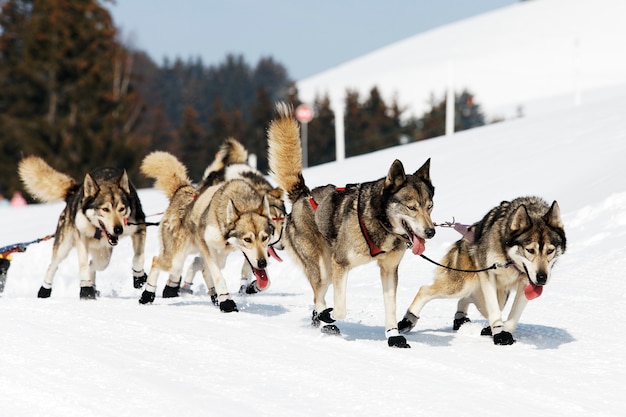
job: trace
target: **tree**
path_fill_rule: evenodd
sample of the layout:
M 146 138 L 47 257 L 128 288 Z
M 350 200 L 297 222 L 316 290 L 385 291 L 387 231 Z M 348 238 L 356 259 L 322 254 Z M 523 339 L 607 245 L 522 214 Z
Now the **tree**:
M 328 95 L 321 97 L 316 97 L 314 101 L 315 117 L 308 125 L 308 158 L 309 166 L 316 165 L 336 160 L 335 149 L 335 118 L 334 113 L 330 107 L 330 100 Z
M 98 166 L 107 165 L 122 166 L 132 173 L 140 161 L 140 151 L 148 147 L 148 138 L 135 134 L 135 129 L 142 114 L 142 103 L 132 84 L 132 56 L 116 40 L 117 33 L 108 11 L 95 0 L 8 0 L 3 2 L 0 18 L 0 137 L 2 181 L 10 188 L 17 188 L 16 165 L 22 155 L 36 154 L 48 160 L 51 165 L 79 179 L 88 171 Z
M 455 95 L 455 120 L 454 127 L 455 131 L 460 131 L 484 125 L 485 121 L 484 115 L 479 105 L 475 103 L 473 96 L 470 92 L 464 89 L 461 93 Z M 445 134 L 446 104 L 446 97 L 438 101 L 431 95 L 431 108 L 425 113 L 421 119 L 421 127 L 417 135 L 418 140 L 441 136 Z

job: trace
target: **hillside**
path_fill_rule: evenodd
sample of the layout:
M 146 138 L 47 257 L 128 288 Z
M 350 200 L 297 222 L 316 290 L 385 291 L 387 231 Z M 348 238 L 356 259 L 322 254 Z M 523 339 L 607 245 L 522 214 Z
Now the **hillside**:
M 442 98 L 449 82 L 458 89 L 467 88 L 475 94 L 476 102 L 482 105 L 488 117 L 514 118 L 520 111 L 525 115 L 545 112 L 541 102 L 547 98 L 559 98 L 561 108 L 585 101 L 589 92 L 604 87 L 626 84 L 626 55 L 621 52 L 626 34 L 626 27 L 622 21 L 626 11 L 626 2 L 618 0 L 536 0 L 522 2 L 413 36 L 298 82 L 298 87 L 301 99 L 312 103 L 315 95 L 328 93 L 334 101 L 343 104 L 346 88 L 355 89 L 365 96 L 373 86 L 378 86 L 382 94 L 389 100 L 394 97 L 413 114 L 420 115 L 426 108 L 432 94 Z

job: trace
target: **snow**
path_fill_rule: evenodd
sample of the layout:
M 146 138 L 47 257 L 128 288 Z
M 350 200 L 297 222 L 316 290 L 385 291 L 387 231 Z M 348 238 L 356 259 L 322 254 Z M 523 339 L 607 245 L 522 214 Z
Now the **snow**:
M 109 268 L 98 276 L 99 300 L 79 301 L 75 252 L 60 266 L 50 299 L 35 298 L 51 254 L 52 241 L 31 245 L 26 252 L 14 255 L 5 292 L 0 299 L 0 326 L 3 344 L 0 353 L 0 414 L 10 416 L 116 416 L 227 415 L 288 416 L 471 415 L 478 411 L 487 416 L 505 413 L 568 416 L 616 416 L 626 405 L 620 384 L 626 376 L 622 339 L 615 321 L 626 313 L 626 283 L 624 273 L 626 222 L 626 118 L 626 88 L 591 104 L 466 131 L 456 135 L 390 149 L 304 171 L 309 185 L 371 180 L 383 176 L 394 158 L 399 157 L 410 172 L 431 156 L 431 174 L 436 188 L 434 220 L 472 222 L 502 200 L 532 193 L 560 203 L 569 245 L 542 296 L 528 305 L 515 334 L 517 344 L 499 347 L 478 333 L 486 323 L 475 310 L 469 310 L 473 322 L 454 333 L 451 329 L 455 300 L 436 300 L 427 305 L 414 331 L 406 336 L 413 349 L 388 349 L 385 339 L 382 295 L 375 263 L 352 270 L 348 283 L 348 319 L 341 324 L 342 337 L 325 336 L 309 326 L 313 297 L 303 274 L 286 253 L 282 263 L 273 262 L 268 269 L 273 285 L 263 294 L 235 297 L 240 313 L 221 314 L 203 292 L 177 299 L 157 299 L 153 305 L 138 305 L 140 291 L 132 288 L 130 239 L 121 241 Z M 35 239 L 53 232 L 62 203 L 3 209 L 1 246 Z M 407 252 L 400 266 L 398 318 L 404 313 L 420 285 L 430 283 L 434 266 Z M 440 229 L 427 246 L 427 255 L 438 260 L 458 235 L 450 229 Z M 161 212 L 167 204 L 161 192 L 147 188 L 139 191 L 146 214 Z M 232 292 L 237 291 L 241 256 L 233 254 L 225 272 Z M 156 227 L 150 227 L 147 240 L 146 267 L 158 250 Z M 167 279 L 161 275 L 157 295 Z M 203 288 L 199 277 L 194 285 Z
M 282 264 L 272 261 L 268 271 L 273 284 L 265 293 L 235 297 L 240 313 L 224 314 L 212 305 L 199 276 L 195 281 L 196 295 L 166 300 L 159 297 L 167 276 L 162 275 L 153 305 L 138 305 L 140 291 L 132 288 L 130 239 L 120 241 L 109 268 L 98 275 L 99 300 L 80 302 L 75 251 L 60 267 L 49 300 L 35 298 L 51 256 L 52 240 L 32 245 L 23 253 L 14 254 L 6 288 L 0 299 L 0 415 L 5 416 L 243 416 L 446 416 L 496 415 L 621 416 L 626 405 L 621 383 L 626 377 L 626 365 L 619 321 L 626 313 L 625 247 L 626 227 L 626 85 L 590 90 L 579 107 L 548 99 L 542 113 L 434 139 L 307 169 L 304 175 L 310 186 L 372 180 L 384 176 L 393 159 L 400 158 L 411 173 L 431 157 L 431 174 L 436 190 L 433 218 L 438 224 L 447 220 L 472 223 L 500 201 L 531 194 L 559 202 L 568 238 L 568 250 L 556 265 L 549 286 L 524 311 L 512 346 L 497 346 L 479 334 L 486 322 L 474 308 L 469 311 L 473 322 L 451 331 L 456 300 L 434 300 L 426 306 L 415 329 L 406 336 L 413 349 L 389 349 L 385 340 L 383 298 L 375 263 L 353 269 L 348 282 L 348 317 L 339 324 L 343 336 L 326 336 L 309 326 L 313 295 L 300 269 L 286 253 Z M 0 208 L 0 246 L 37 239 L 53 232 L 63 203 Z M 397 314 L 400 319 L 421 285 L 431 283 L 434 266 L 408 252 L 400 265 Z M 426 256 L 439 260 L 459 235 L 450 229 L 440 229 L 426 247 Z M 162 192 L 146 188 L 139 191 L 146 214 L 162 213 L 167 204 Z M 232 293 L 237 291 L 242 257 L 233 253 L 224 270 Z M 145 268 L 158 250 L 157 227 L 148 228 Z
M 626 2 L 619 0 L 541 0 L 521 2 L 416 35 L 299 81 L 297 85 L 300 99 L 312 103 L 316 95 L 328 94 L 337 105 L 342 107 L 347 89 L 359 91 L 362 100 L 367 97 L 375 85 L 386 100 L 397 99 L 400 105 L 406 107 L 408 115 L 420 116 L 428 109 L 432 93 L 439 100 L 444 98 L 447 85 L 452 84 L 457 91 L 466 88 L 475 94 L 475 102 L 480 104 L 488 117 L 515 118 L 520 108 L 525 115 L 541 113 L 544 109 L 541 104 L 547 98 L 558 96 L 565 103 L 585 101 L 587 92 L 626 82 L 626 55 L 621 52 L 626 33 L 623 17 L 626 13 Z

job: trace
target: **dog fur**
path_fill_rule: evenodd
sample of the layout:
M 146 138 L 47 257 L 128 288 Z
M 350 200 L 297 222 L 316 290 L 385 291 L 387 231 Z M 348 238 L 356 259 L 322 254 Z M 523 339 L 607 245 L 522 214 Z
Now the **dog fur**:
M 470 321 L 467 315 L 469 304 L 475 304 L 480 313 L 488 320 L 490 326 L 484 329 L 482 334 L 492 336 L 495 344 L 506 345 L 514 343 L 513 333 L 529 300 L 540 295 L 543 287 L 549 282 L 553 266 L 566 249 L 566 238 L 557 201 L 549 205 L 539 197 L 522 197 L 509 201 L 505 201 L 487 213 L 481 221 L 469 227 L 474 239 L 463 238 L 454 243 L 441 261 L 442 265 L 464 270 L 478 270 L 495 266 L 491 269 L 480 272 L 463 272 L 437 267 L 433 284 L 421 287 L 403 319 L 398 325 L 400 332 L 407 333 L 414 327 L 425 304 L 436 298 L 459 298 L 453 329 L 458 330 L 463 323 Z M 516 292 L 507 321 L 502 320 L 502 311 L 512 291 Z
M 119 239 L 127 236 L 131 236 L 134 252 L 132 269 L 135 288 L 141 288 L 146 278 L 144 270 L 144 253 L 146 229 L 145 218 L 137 193 L 125 170 L 110 167 L 98 168 L 85 175 L 83 182 L 79 183 L 68 175 L 57 171 L 40 158 L 35 156 L 29 156 L 20 161 L 18 171 L 27 191 L 41 202 L 65 200 L 66 205 L 58 220 L 52 254 L 52 259 L 45 275 L 43 284 L 38 293 L 38 297 L 45 298 L 50 297 L 54 277 L 59 265 L 67 256 L 72 248 L 76 248 L 79 262 L 80 298 L 93 299 L 96 295 L 95 285 L 96 271 L 103 271 L 109 264 L 113 249 L 117 244 Z
M 375 181 L 349 185 L 344 190 L 328 185 L 309 190 L 303 178 L 299 126 L 294 116 L 292 107 L 280 102 L 276 107 L 277 117 L 271 122 L 268 132 L 270 174 L 287 193 L 292 209 L 286 220 L 284 237 L 285 245 L 301 265 L 314 293 L 313 325 L 318 326 L 323 322 L 322 331 L 335 334 L 340 332 L 334 322 L 345 318 L 347 275 L 352 268 L 376 260 L 379 265 L 384 296 L 386 336 L 390 347 L 410 347 L 403 336 L 398 334 L 396 312 L 396 290 L 398 279 L 398 266 L 408 246 L 412 245 L 414 253 L 419 254 L 424 251 L 425 240 L 434 236 L 435 230 L 430 215 L 433 205 L 434 190 L 429 175 L 430 159 L 413 174 L 406 175 L 401 161 L 394 161 L 385 177 Z M 325 297 L 330 284 L 333 284 L 334 308 L 327 308 Z
M 221 270 L 225 264 L 227 256 L 232 250 L 240 250 L 251 265 L 258 280 L 266 279 L 267 249 L 271 236 L 270 211 L 267 197 L 261 195 L 246 181 L 238 179 L 226 181 L 218 185 L 199 188 L 194 187 L 188 177 L 186 167 L 170 153 L 157 151 L 145 156 L 140 169 L 145 176 L 156 179 L 155 187 L 165 192 L 170 202 L 163 216 L 160 227 L 160 254 L 154 257 L 145 288 L 139 302 L 145 304 L 154 301 L 158 276 L 161 271 L 169 272 L 170 278 L 163 292 L 177 291 L 185 259 L 190 254 L 199 253 L 212 279 L 210 292 L 214 292 L 214 300 L 224 312 L 238 311 L 236 304 L 231 298 Z
M 283 249 L 280 240 L 282 235 L 285 213 L 285 207 L 282 189 L 273 187 L 271 183 L 264 177 L 262 173 L 248 164 L 248 151 L 240 142 L 233 138 L 227 138 L 221 146 L 215 157 L 214 161 L 208 166 L 198 187 L 201 190 L 207 187 L 218 185 L 230 180 L 237 179 L 248 181 L 259 194 L 267 197 L 270 209 L 272 230 L 272 234 L 268 248 L 269 254 L 280 262 L 282 261 L 274 249 Z M 241 271 L 240 294 L 252 294 L 269 289 L 270 281 L 261 283 L 254 279 L 253 271 L 248 261 L 244 260 Z M 190 293 L 194 277 L 197 272 L 201 271 L 205 281 L 210 288 L 214 287 L 209 273 L 201 257 L 196 257 L 187 271 L 181 290 L 184 293 Z

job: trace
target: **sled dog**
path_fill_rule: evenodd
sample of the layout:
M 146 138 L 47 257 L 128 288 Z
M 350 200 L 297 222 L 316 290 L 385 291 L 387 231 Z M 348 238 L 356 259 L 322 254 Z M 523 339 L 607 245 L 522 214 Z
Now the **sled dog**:
M 233 179 L 240 179 L 248 181 L 259 194 L 267 197 L 270 208 L 272 234 L 268 248 L 269 254 L 280 262 L 282 261 L 274 249 L 282 249 L 280 239 L 282 234 L 285 212 L 282 189 L 273 187 L 262 173 L 248 164 L 248 151 L 240 142 L 233 138 L 227 138 L 218 151 L 212 164 L 208 166 L 198 187 L 201 190 L 208 187 L 218 185 Z M 259 282 L 253 278 L 253 272 L 248 261 L 244 260 L 241 272 L 240 294 L 253 294 L 268 289 L 271 281 Z M 207 269 L 203 267 L 202 257 L 196 257 L 187 272 L 180 291 L 190 294 L 194 277 L 197 272 L 201 271 L 210 288 L 214 287 Z
M 472 238 L 463 238 L 454 243 L 442 260 L 440 264 L 457 269 L 482 272 L 463 272 L 437 266 L 433 284 L 421 287 L 404 317 L 398 324 L 401 333 L 407 333 L 414 327 L 425 304 L 436 298 L 459 298 L 453 329 L 458 330 L 462 324 L 470 321 L 467 315 L 469 305 L 473 303 L 490 324 L 481 334 L 491 336 L 495 345 L 508 345 L 514 343 L 513 333 L 529 300 L 538 297 L 549 280 L 553 266 L 566 249 L 566 238 L 557 202 L 548 205 L 541 197 L 520 197 L 511 201 L 504 201 L 487 213 L 481 221 L 471 226 L 469 231 L 474 234 Z M 512 290 L 516 292 L 507 321 L 503 321 L 502 311 Z
M 79 183 L 68 175 L 55 170 L 39 157 L 31 156 L 20 161 L 18 171 L 27 191 L 40 202 L 49 202 L 65 199 L 66 205 L 59 218 L 56 230 L 51 262 L 44 277 L 44 281 L 38 293 L 39 298 L 50 298 L 54 276 L 60 263 L 65 259 L 72 248 L 76 248 L 79 262 L 80 292 L 80 299 L 94 299 L 96 295 L 95 283 L 96 271 L 103 271 L 109 264 L 113 249 L 121 238 L 131 236 L 134 253 L 132 264 L 134 288 L 141 288 L 147 278 L 144 269 L 144 251 L 146 230 L 145 217 L 136 191 L 125 170 L 109 167 L 98 168 L 85 175 L 83 182 Z
M 347 274 L 354 267 L 376 260 L 379 264 L 384 297 L 385 313 L 385 327 L 388 346 L 410 348 L 403 336 L 398 334 L 396 312 L 396 290 L 398 279 L 398 266 L 408 246 L 412 246 L 413 254 L 421 254 L 425 248 L 425 240 L 434 237 L 435 229 L 430 214 L 433 207 L 434 188 L 429 175 L 430 159 L 413 174 L 406 175 L 402 164 L 398 159 L 392 163 L 385 177 L 375 181 L 349 185 L 343 188 L 327 185 L 310 190 L 303 179 L 299 126 L 293 115 L 293 108 L 280 102 L 277 106 L 277 117 L 270 123 L 268 134 L 270 174 L 286 192 L 293 208 L 286 219 L 284 238 L 285 245 L 301 265 L 313 291 L 314 298 L 313 325 L 321 327 L 322 332 L 334 334 L 341 333 L 334 322 L 345 318 Z M 325 296 L 331 283 L 333 286 L 334 308 L 327 308 Z
M 266 196 L 261 196 L 247 181 L 236 179 L 200 189 L 193 186 L 187 175 L 187 168 L 172 155 L 166 152 L 156 151 L 145 157 L 140 168 L 143 174 L 156 180 L 155 187 L 165 192 L 170 202 L 162 218 L 160 228 L 160 251 L 158 256 L 154 257 L 144 290 L 139 302 L 144 305 L 154 301 L 158 276 L 161 271 L 169 272 L 170 278 L 164 289 L 164 297 L 177 296 L 184 260 L 190 254 L 199 253 L 212 280 L 209 289 L 221 311 L 228 312 L 238 311 L 236 304 L 231 298 L 221 270 L 225 265 L 227 255 L 234 250 L 241 250 L 259 282 L 267 283 L 267 248 L 272 235 L 269 204 Z

